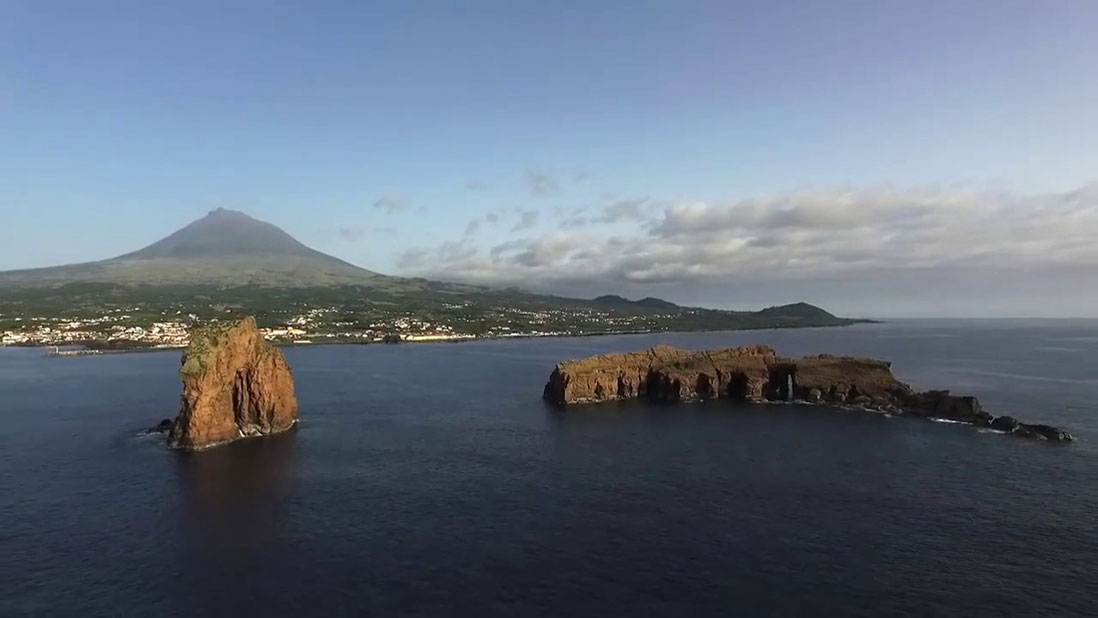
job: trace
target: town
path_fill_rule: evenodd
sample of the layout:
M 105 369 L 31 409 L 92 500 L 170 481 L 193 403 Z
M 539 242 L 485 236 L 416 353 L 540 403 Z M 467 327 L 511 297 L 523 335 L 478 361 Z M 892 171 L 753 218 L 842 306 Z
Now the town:
M 556 309 L 536 311 L 512 308 L 498 308 L 472 322 L 467 317 L 448 319 L 444 316 L 399 311 L 365 320 L 360 316 L 349 316 L 341 307 L 313 307 L 273 325 L 270 319 L 260 319 L 260 331 L 266 339 L 276 343 L 297 344 L 420 342 L 435 341 L 462 341 L 481 338 L 510 338 L 646 332 L 658 328 L 657 315 L 615 315 L 611 312 L 582 309 Z M 51 316 L 0 315 L 5 330 L 0 331 L 0 346 L 81 346 L 93 349 L 136 349 L 185 347 L 188 343 L 190 328 L 211 318 L 176 310 L 150 316 L 144 307 L 129 307 L 79 318 Z M 460 305 L 443 307 L 451 311 L 467 309 Z
M 14 288 L 0 294 L 0 345 L 65 347 L 101 351 L 186 347 L 190 328 L 213 321 L 252 315 L 265 338 L 277 344 L 382 343 L 618 334 L 672 331 L 704 331 L 846 325 L 854 321 L 837 317 L 817 307 L 801 303 L 755 311 L 738 311 L 679 306 L 657 299 L 633 301 L 611 295 L 590 300 L 532 296 L 516 292 L 499 291 L 492 294 L 400 294 L 354 288 L 272 288 L 253 286 L 220 289 L 208 287 L 119 287 L 93 284 L 60 288 Z

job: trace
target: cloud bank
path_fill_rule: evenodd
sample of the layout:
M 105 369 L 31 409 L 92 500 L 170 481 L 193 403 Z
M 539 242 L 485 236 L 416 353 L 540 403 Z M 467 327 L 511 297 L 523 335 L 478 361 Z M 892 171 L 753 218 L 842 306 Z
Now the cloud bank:
M 960 188 L 874 188 L 855 190 L 813 190 L 723 202 L 683 202 L 667 204 L 653 216 L 644 207 L 648 200 L 623 200 L 605 207 L 587 228 L 575 217 L 560 219 L 539 235 L 483 248 L 466 243 L 460 251 L 424 251 L 414 266 L 418 275 L 492 285 L 519 285 L 566 293 L 631 290 L 657 291 L 661 286 L 678 294 L 714 300 L 718 295 L 697 294 L 697 290 L 724 289 L 724 297 L 736 303 L 738 289 L 747 295 L 793 285 L 813 289 L 912 297 L 911 285 L 937 289 L 943 281 L 955 280 L 962 293 L 985 288 L 990 298 L 1049 273 L 1078 278 L 1098 274 L 1098 183 L 1065 193 L 1028 195 Z M 989 278 L 1005 279 L 989 286 L 980 282 Z

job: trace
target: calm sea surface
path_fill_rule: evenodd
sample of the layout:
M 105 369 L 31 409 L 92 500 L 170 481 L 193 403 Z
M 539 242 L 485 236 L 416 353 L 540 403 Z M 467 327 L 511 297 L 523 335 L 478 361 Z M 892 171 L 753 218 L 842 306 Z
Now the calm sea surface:
M 300 427 L 287 434 L 196 454 L 174 453 L 140 431 L 175 413 L 179 401 L 178 352 L 45 359 L 42 349 L 0 349 L 0 615 L 175 615 L 782 616 L 1077 616 L 1098 614 L 1098 321 L 912 321 L 851 328 L 289 349 L 302 409 Z M 557 360 L 647 347 L 659 342 L 697 349 L 766 342 L 785 355 L 825 352 L 890 358 L 898 375 L 919 388 L 941 387 L 978 395 L 991 412 L 1065 426 L 1080 439 L 1067 446 L 1023 440 L 965 426 L 787 406 L 737 406 L 721 401 L 662 408 L 638 402 L 554 411 L 539 400 L 543 383 Z

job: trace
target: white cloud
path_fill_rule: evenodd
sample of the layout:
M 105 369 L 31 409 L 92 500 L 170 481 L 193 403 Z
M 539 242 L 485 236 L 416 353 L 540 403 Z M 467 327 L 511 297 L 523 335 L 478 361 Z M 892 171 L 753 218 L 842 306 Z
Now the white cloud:
M 595 219 L 597 222 L 615 223 L 622 220 L 639 221 L 646 220 L 649 214 L 644 210 L 649 201 L 647 197 L 643 198 L 617 201 L 603 208 L 601 215 Z
M 555 195 L 560 192 L 560 185 L 557 180 L 547 174 L 532 170 L 528 170 L 525 179 L 527 188 L 532 196 L 537 197 L 546 197 Z
M 532 210 L 519 211 L 519 221 L 512 227 L 512 232 L 517 232 L 532 228 L 537 224 L 539 217 L 539 212 Z
M 399 254 L 396 261 L 398 267 L 403 269 L 414 270 L 433 267 L 438 264 L 453 263 L 466 263 L 476 257 L 477 250 L 467 238 L 462 240 L 444 242 L 434 247 L 427 247 L 408 249 Z
M 408 210 L 411 206 L 410 202 L 406 197 L 395 195 L 386 195 L 380 197 L 372 203 L 372 207 L 383 210 L 388 214 L 392 214 Z
M 482 228 L 487 225 L 489 226 L 497 224 L 499 222 L 500 216 L 495 212 L 489 212 L 480 217 L 476 217 L 467 222 L 464 234 L 470 236 L 479 233 Z
M 1098 185 L 1090 185 L 1065 194 L 1025 195 L 969 189 L 941 188 L 837 190 L 807 191 L 724 202 L 674 203 L 635 232 L 607 238 L 592 232 L 557 233 L 509 242 L 484 252 L 468 244 L 461 253 L 430 254 L 417 264 L 416 274 L 496 285 L 520 285 L 562 291 L 585 285 L 620 290 L 622 286 L 673 285 L 683 290 L 691 286 L 732 286 L 738 283 L 769 281 L 866 281 L 887 292 L 900 272 L 923 273 L 928 277 L 958 269 L 989 272 L 1069 269 L 1098 272 Z M 604 209 L 600 217 L 604 222 L 639 218 L 637 200 L 621 202 Z M 524 211 L 514 231 L 532 228 L 538 220 L 536 211 Z M 579 225 L 579 221 L 565 220 L 561 227 Z
M 352 242 L 357 242 L 363 239 L 366 233 L 365 229 L 359 226 L 348 226 L 339 228 L 338 233 L 341 240 Z

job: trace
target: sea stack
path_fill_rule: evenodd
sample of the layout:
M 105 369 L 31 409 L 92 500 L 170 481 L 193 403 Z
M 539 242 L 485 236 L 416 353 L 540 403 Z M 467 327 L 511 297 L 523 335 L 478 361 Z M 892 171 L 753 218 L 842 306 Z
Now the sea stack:
M 192 331 L 189 345 L 183 355 L 180 373 L 183 384 L 181 410 L 172 425 L 168 439 L 171 447 L 187 450 L 206 449 L 239 439 L 276 433 L 290 429 L 298 420 L 298 405 L 294 392 L 292 371 L 281 351 L 262 338 L 252 317 L 217 322 Z
M 996 418 L 983 409 L 975 397 L 954 395 L 942 390 L 918 392 L 894 376 L 889 362 L 877 359 L 835 356 L 824 354 L 799 358 L 782 358 L 769 346 L 758 345 L 718 350 L 696 351 L 660 346 L 638 352 L 606 355 L 559 363 L 551 374 L 542 395 L 552 405 L 569 405 L 641 398 L 664 403 L 719 398 L 748 402 L 793 402 L 836 407 L 856 408 L 888 414 L 943 419 L 975 425 L 1030 438 L 1058 441 L 1074 440 L 1068 431 L 1046 425 L 1021 423 L 1009 417 Z

